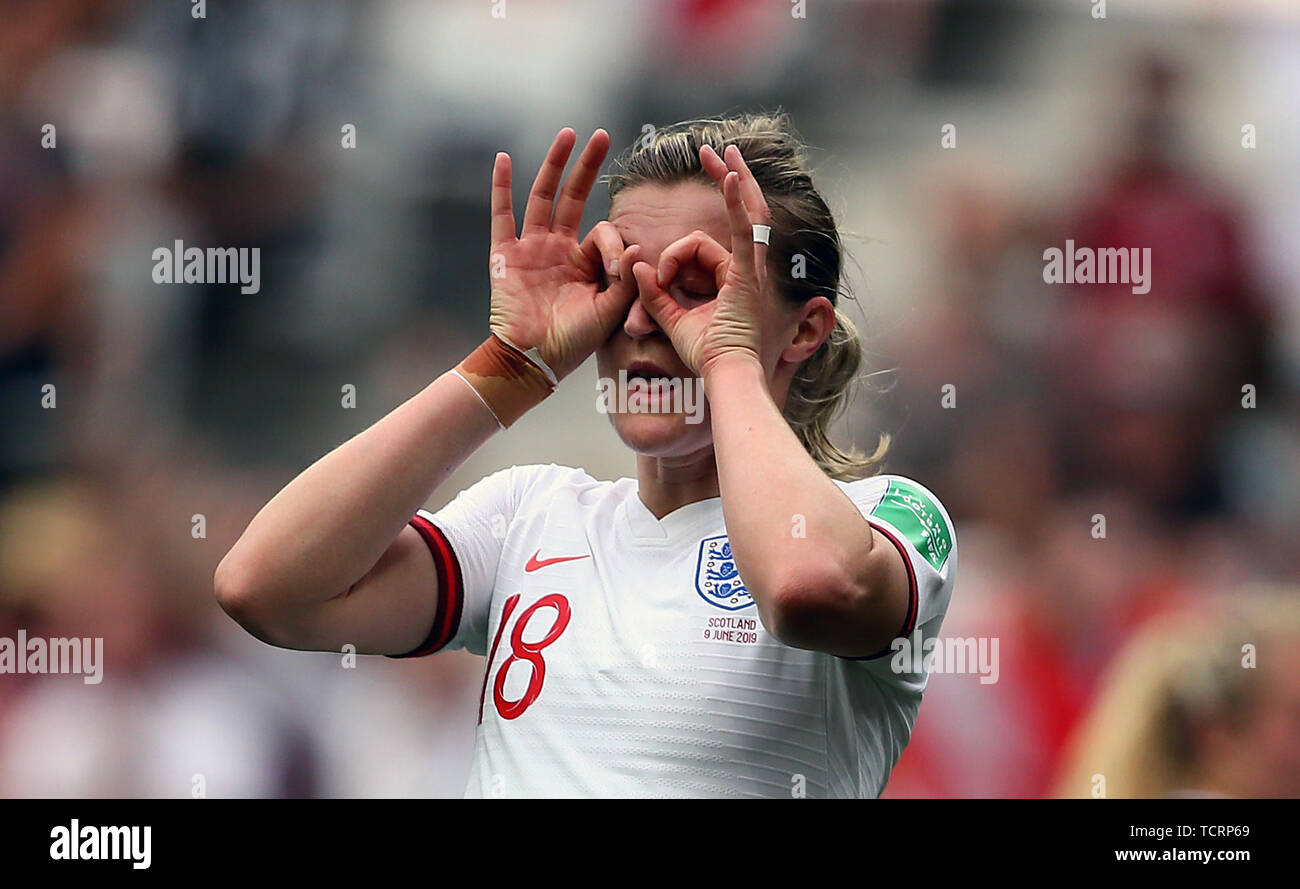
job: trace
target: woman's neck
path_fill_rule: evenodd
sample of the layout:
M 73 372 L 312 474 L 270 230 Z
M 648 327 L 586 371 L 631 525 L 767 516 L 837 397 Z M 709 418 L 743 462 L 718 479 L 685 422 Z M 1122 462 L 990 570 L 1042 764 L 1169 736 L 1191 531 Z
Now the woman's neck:
M 659 519 L 687 504 L 720 495 L 714 451 L 711 445 L 695 453 L 684 456 L 663 458 L 637 455 L 637 468 L 639 495 L 646 507 Z

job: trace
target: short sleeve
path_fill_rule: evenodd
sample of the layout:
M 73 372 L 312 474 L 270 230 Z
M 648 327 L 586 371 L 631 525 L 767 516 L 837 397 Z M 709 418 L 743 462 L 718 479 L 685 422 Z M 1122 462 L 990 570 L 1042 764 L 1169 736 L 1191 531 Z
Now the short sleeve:
M 419 510 L 409 523 L 421 534 L 433 556 L 438 583 L 437 613 L 428 637 L 415 649 L 398 657 L 417 657 L 443 650 L 465 649 L 480 655 L 486 654 L 488 616 L 506 531 L 519 506 L 520 477 L 529 467 L 512 467 L 489 475 L 461 492 L 448 504 L 436 512 Z
M 895 639 L 909 639 L 937 637 L 949 604 L 957 567 L 957 541 L 954 527 L 946 510 L 934 494 L 918 483 L 900 476 L 886 475 L 845 484 L 844 488 L 870 525 L 903 555 L 909 582 L 909 604 L 904 622 Z M 874 654 L 849 660 L 875 661 L 895 652 L 892 646 Z

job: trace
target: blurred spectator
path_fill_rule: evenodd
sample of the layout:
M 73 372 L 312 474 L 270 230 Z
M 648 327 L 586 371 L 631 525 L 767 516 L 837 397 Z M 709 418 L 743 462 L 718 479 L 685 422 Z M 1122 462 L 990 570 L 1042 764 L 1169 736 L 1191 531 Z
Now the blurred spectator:
M 1126 98 L 1133 106 L 1116 165 L 1091 188 L 1064 228 L 1064 237 L 1088 248 L 1150 248 L 1150 293 L 1136 294 L 1129 282 L 1081 284 L 1071 288 L 1072 300 L 1058 326 L 1061 402 L 1057 408 L 1070 484 L 1094 484 L 1100 480 L 1125 487 L 1172 519 L 1222 508 L 1222 480 L 1214 451 L 1232 415 L 1239 413 L 1242 382 L 1263 386 L 1267 352 L 1265 307 L 1257 291 L 1241 208 L 1206 174 L 1180 156 L 1183 141 L 1178 89 L 1184 72 L 1154 55 L 1137 63 Z M 1092 436 L 1073 435 L 1083 422 L 1094 428 Z
M 1300 601 L 1292 588 L 1273 595 L 1246 594 L 1203 610 L 1171 616 L 1136 635 L 1111 669 L 1066 761 L 1056 794 L 1071 797 L 1103 796 L 1117 798 L 1177 796 L 1264 797 L 1300 797 L 1300 645 Z

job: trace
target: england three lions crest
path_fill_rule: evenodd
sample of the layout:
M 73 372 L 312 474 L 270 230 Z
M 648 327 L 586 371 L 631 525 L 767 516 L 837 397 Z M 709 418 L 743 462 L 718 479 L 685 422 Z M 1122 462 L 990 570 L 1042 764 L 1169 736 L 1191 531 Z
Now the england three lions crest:
M 726 534 L 702 539 L 697 569 L 696 584 L 697 591 L 704 600 L 717 607 L 728 610 L 738 610 L 753 604 L 753 600 L 740 576 Z

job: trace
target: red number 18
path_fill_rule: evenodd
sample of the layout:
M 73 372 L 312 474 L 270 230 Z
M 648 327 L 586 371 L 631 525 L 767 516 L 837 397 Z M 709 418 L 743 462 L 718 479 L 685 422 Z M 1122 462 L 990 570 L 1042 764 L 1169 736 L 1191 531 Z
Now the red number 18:
M 562 594 L 552 593 L 543 597 L 521 612 L 510 634 L 511 654 L 499 667 L 493 687 L 495 706 L 503 719 L 516 719 L 540 696 L 545 676 L 546 668 L 541 651 L 556 641 L 568 626 L 571 615 L 569 603 Z M 528 661 L 532 669 L 528 685 L 523 695 L 516 701 L 507 700 L 504 695 L 506 676 L 511 665 L 518 660 Z M 557 614 L 553 624 L 544 637 L 536 642 L 525 642 L 522 637 L 526 627 L 534 614 L 543 607 L 555 608 Z M 488 659 L 488 665 L 492 664 L 504 630 L 520 599 L 520 594 L 513 594 L 504 604 L 501 620 Z M 486 697 L 487 675 L 485 675 L 482 698 Z M 481 724 L 483 700 L 480 701 L 479 720 Z

